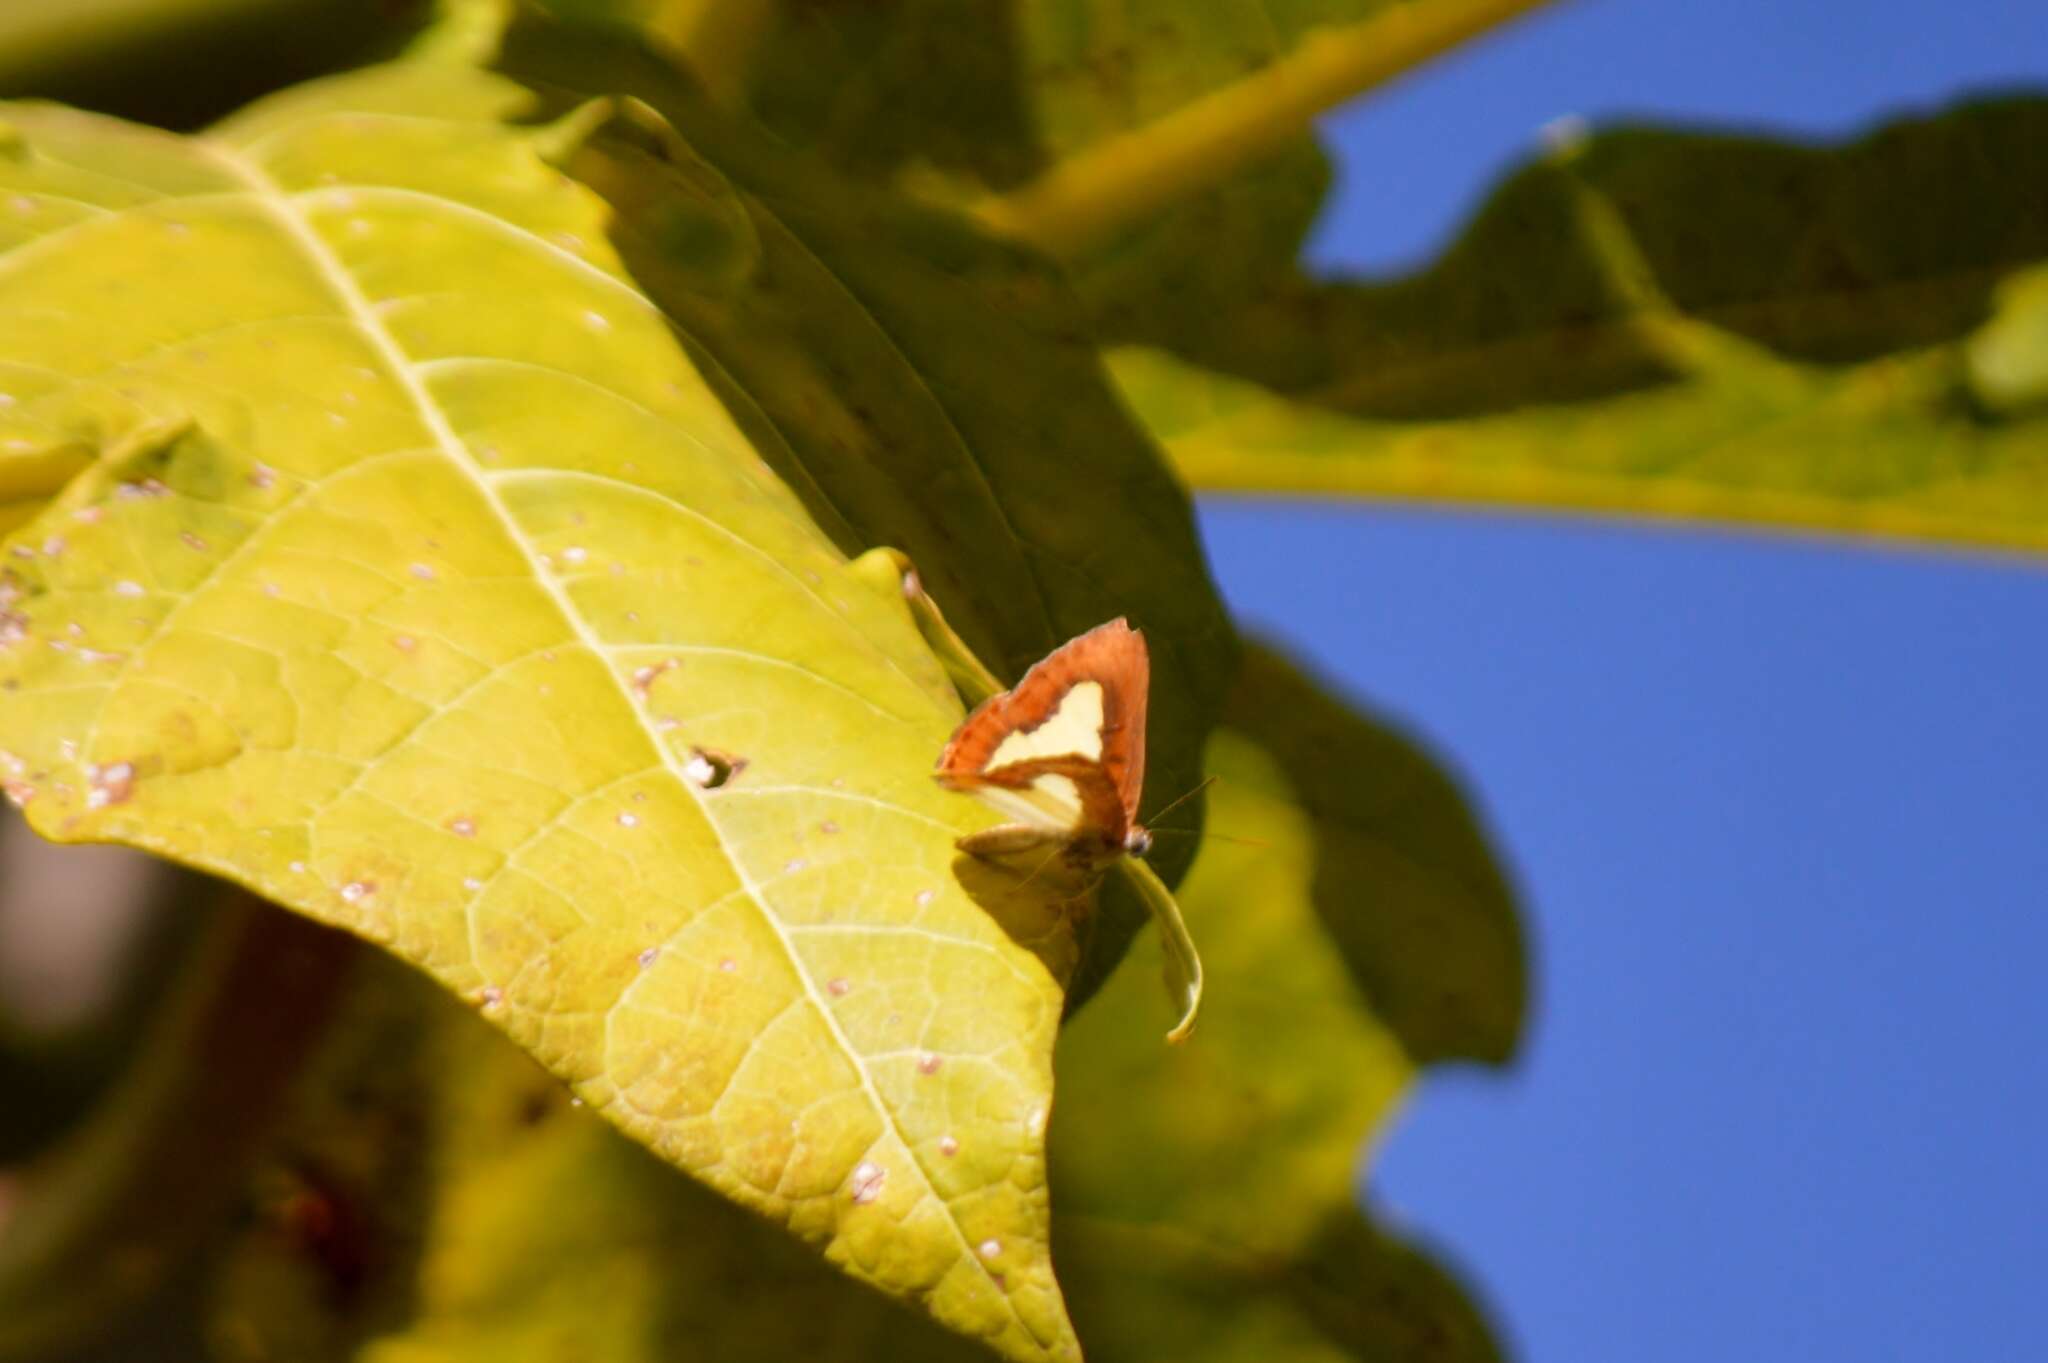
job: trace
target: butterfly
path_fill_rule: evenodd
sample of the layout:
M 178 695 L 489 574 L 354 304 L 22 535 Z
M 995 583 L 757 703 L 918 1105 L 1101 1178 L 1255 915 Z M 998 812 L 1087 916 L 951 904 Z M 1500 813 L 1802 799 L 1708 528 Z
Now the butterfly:
M 1031 667 L 1015 687 L 984 700 L 959 726 L 940 755 L 935 778 L 946 788 L 974 795 L 1015 820 L 959 838 L 956 845 L 968 854 L 993 857 L 1056 847 L 1075 866 L 1092 869 L 1126 855 L 1143 856 L 1151 847 L 1151 834 L 1136 821 L 1144 777 L 1149 658 L 1143 636 L 1120 616 L 1071 640 Z

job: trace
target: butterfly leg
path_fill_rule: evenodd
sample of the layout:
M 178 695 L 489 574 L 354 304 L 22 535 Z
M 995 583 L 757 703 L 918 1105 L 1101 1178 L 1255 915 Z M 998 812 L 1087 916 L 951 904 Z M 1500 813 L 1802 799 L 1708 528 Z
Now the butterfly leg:
M 974 856 L 988 858 L 999 857 L 1038 850 L 1064 842 L 1068 835 L 1063 830 L 1051 829 L 1025 823 L 1010 823 L 996 826 L 960 837 L 955 844 L 958 849 Z

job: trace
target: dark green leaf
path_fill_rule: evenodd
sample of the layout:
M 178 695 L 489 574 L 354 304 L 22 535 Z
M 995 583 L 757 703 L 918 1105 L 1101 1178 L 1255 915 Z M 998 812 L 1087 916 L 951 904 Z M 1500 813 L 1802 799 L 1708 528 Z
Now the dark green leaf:
M 1198 784 L 1200 744 L 1219 711 L 1234 661 L 1234 640 L 1204 566 L 1185 495 L 1105 383 L 1085 320 L 1056 272 L 1022 252 L 985 240 L 958 218 L 846 180 L 709 111 L 664 64 L 615 41 L 532 27 L 516 33 L 503 58 L 507 68 L 545 91 L 632 94 L 659 109 L 658 121 L 616 121 L 586 143 L 569 167 L 610 200 L 621 256 L 714 377 L 762 450 L 849 553 L 884 543 L 906 551 L 964 639 L 1007 681 L 1065 639 L 1120 614 L 1145 631 L 1154 657 L 1147 808 L 1165 804 Z M 1120 956 L 1143 912 L 1115 898 L 1071 992 L 1082 999 Z M 1169 878 L 1185 866 L 1185 846 L 1163 856 Z
M 1185 244 L 1144 257 L 1097 261 L 1095 305 L 1106 332 L 1151 348 L 1122 351 L 1114 363 L 1126 392 L 1196 486 L 1484 501 L 1714 519 L 2032 549 L 2048 548 L 2048 426 L 2041 417 L 2040 298 L 2023 277 L 2048 251 L 2048 101 L 2013 97 L 1895 126 L 1839 148 L 1802 148 L 1756 138 L 1619 129 L 1512 176 L 1443 259 L 1413 277 L 1383 284 L 1319 283 L 1302 277 L 1283 234 L 1268 233 L 1262 266 L 1206 273 Z M 1242 260 L 1256 242 L 1239 238 L 1226 253 Z

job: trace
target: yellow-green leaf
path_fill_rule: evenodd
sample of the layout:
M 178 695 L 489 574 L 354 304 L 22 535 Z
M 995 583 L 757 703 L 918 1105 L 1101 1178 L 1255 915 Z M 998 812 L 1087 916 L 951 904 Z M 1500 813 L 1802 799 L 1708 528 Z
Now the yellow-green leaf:
M 1206 292 L 1160 258 L 1129 276 L 1104 325 L 1147 346 L 1121 349 L 1112 360 L 1121 386 L 1192 484 L 1211 489 L 1457 500 L 1717 520 L 2023 549 L 2048 549 L 2048 441 L 2037 263 L 2048 258 L 2048 219 L 2039 188 L 2048 174 L 2048 102 L 2014 98 L 1898 126 L 1842 148 L 1810 150 L 1750 139 L 1621 131 L 1514 176 L 1440 263 L 1410 279 L 1383 285 L 1309 283 L 1278 257 Z
M 1049 892 L 972 899 L 955 876 L 953 838 L 993 817 L 928 778 L 961 707 L 896 595 L 873 591 L 761 460 L 609 247 L 602 202 L 546 162 L 552 131 L 508 125 L 527 96 L 496 77 L 414 63 L 280 95 L 206 137 L 182 139 L 59 108 L 12 106 L 13 151 L 0 165 L 15 244 L 0 260 L 0 378 L 22 420 L 99 451 L 101 460 L 9 541 L 0 660 L 0 772 L 38 830 L 59 839 L 127 841 L 237 880 L 276 901 L 384 944 L 469 1000 L 613 1121 L 671 1162 L 818 1247 L 838 1267 L 1023 1360 L 1074 1353 L 1049 1262 L 1042 1140 L 1071 933 Z
M 1312 812 L 1328 782 L 1309 759 L 1303 785 L 1261 744 L 1227 730 L 1211 746 L 1218 824 L 1260 845 L 1211 844 L 1182 889 L 1219 983 L 1200 1031 L 1185 1049 L 1164 1051 L 1150 1027 L 1158 1009 L 1148 971 L 1121 971 L 1062 1043 L 1053 1158 L 1062 1175 L 1057 1257 L 1093 1363 L 1418 1359 L 1478 1363 L 1498 1357 L 1484 1321 L 1451 1275 L 1372 1225 L 1356 1206 L 1352 1175 L 1360 1147 L 1397 1104 L 1415 1066 L 1373 1004 L 1398 956 L 1421 989 L 1448 977 L 1520 997 L 1519 962 L 1437 965 L 1431 940 L 1404 940 L 1363 974 L 1344 935 L 1383 915 L 1460 930 L 1441 893 L 1406 880 L 1330 882 L 1359 868 L 1358 843 L 1466 878 L 1498 877 L 1450 786 L 1398 743 L 1263 655 L 1239 688 L 1234 715 L 1280 734 L 1281 749 L 1312 734 L 1354 756 L 1377 750 L 1391 771 L 1339 816 Z M 584 1354 L 622 1363 L 701 1357 L 736 1363 L 818 1356 L 854 1363 L 965 1363 L 985 1354 L 816 1265 L 757 1222 L 678 1179 L 563 1101 L 554 1085 L 488 1031 L 389 970 L 368 975 L 325 1060 L 305 1077 L 295 1115 L 268 1154 L 257 1207 L 215 1283 L 214 1330 L 254 1356 L 421 1363 Z M 1265 720 L 1274 706 L 1302 706 L 1302 719 Z M 1360 809 L 1392 803 L 1366 831 Z M 1001 1266 L 1007 1245 L 982 1245 Z

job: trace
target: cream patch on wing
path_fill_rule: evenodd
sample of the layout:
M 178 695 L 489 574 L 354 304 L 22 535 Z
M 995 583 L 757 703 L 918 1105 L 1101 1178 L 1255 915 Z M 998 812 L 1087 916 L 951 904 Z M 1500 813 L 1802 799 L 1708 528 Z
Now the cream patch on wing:
M 1045 775 L 1037 778 L 1027 787 L 1016 789 L 985 785 L 972 788 L 970 793 L 1008 817 L 1031 826 L 1069 833 L 1078 829 L 1082 821 L 1083 809 L 1075 783 L 1065 776 Z
M 1028 759 L 1074 755 L 1094 761 L 1101 760 L 1104 716 L 1104 695 L 1101 683 L 1086 679 L 1066 690 L 1045 722 L 1028 731 L 1019 728 L 1006 735 L 990 756 L 985 772 Z

